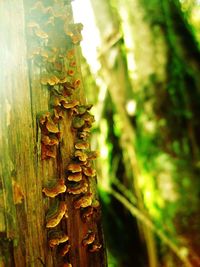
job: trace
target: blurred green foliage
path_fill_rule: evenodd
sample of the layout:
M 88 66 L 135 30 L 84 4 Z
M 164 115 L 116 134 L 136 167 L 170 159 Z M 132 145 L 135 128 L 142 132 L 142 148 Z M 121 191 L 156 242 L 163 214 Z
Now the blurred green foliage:
M 200 1 L 198 0 L 180 0 L 181 5 L 183 13 L 188 21 L 188 22 L 194 33 L 199 44 L 200 46 Z

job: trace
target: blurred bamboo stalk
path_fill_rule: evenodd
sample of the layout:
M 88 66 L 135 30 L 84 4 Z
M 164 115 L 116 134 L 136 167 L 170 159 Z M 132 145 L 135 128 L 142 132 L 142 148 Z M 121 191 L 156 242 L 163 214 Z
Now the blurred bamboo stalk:
M 191 267 L 193 266 L 188 258 L 180 252 L 180 247 L 178 247 L 159 229 L 153 224 L 151 220 L 136 207 L 131 203 L 121 194 L 114 190 L 110 188 L 111 189 L 107 192 L 111 194 L 128 209 L 130 213 L 134 216 L 144 225 L 150 230 L 156 234 L 176 255 L 180 260 L 184 263 L 185 267 Z
M 141 175 L 134 147 L 135 141 L 135 133 L 128 117 L 128 115 L 125 109 L 126 100 L 126 96 L 130 94 L 131 86 L 128 75 L 127 64 L 123 56 L 122 49 L 123 41 L 119 28 L 119 22 L 117 19 L 117 13 L 114 18 L 111 13 L 110 7 L 108 1 L 96 0 L 95 1 L 91 1 L 96 19 L 97 25 L 101 33 L 102 41 L 105 45 L 100 52 L 100 61 L 103 67 L 100 74 L 103 78 L 107 86 L 118 115 L 123 129 L 120 137 L 120 141 L 123 152 L 124 162 L 130 162 L 130 168 L 127 172 L 127 176 L 132 180 L 133 187 L 133 191 L 136 195 L 138 208 L 144 213 L 146 213 L 138 183 Z M 156 251 L 154 238 L 152 232 L 147 229 L 145 225 L 138 225 L 144 239 L 145 237 L 150 267 L 154 267 L 158 266 L 157 261 Z

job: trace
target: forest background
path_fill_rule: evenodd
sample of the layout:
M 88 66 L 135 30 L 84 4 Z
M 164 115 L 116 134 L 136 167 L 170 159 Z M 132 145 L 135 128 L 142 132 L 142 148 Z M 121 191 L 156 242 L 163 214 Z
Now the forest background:
M 200 120 L 200 2 L 196 0 L 97 0 L 85 1 L 75 0 L 73 4 L 75 20 L 84 24 L 82 47 L 84 57 L 82 70 L 85 90 L 88 102 L 94 104 L 93 112 L 96 119 L 92 137 L 92 147 L 99 150 L 100 156 L 96 164 L 98 172 L 98 184 L 103 210 L 103 222 L 108 255 L 108 266 L 112 267 L 155 266 L 170 267 L 189 266 L 200 266 L 200 182 L 199 178 L 200 170 Z

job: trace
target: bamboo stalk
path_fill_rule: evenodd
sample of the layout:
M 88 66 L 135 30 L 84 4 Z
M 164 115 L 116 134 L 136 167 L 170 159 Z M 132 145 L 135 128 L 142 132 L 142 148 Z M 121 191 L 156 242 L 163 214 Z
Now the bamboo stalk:
M 191 267 L 193 266 L 189 259 L 185 256 L 180 253 L 180 248 L 175 245 L 171 240 L 171 239 L 166 236 L 161 230 L 157 229 L 157 228 L 147 216 L 146 216 L 137 208 L 131 203 L 121 194 L 111 188 L 107 192 L 111 194 L 128 209 L 131 214 L 135 217 L 150 230 L 156 234 L 175 254 L 185 265 L 185 267 Z

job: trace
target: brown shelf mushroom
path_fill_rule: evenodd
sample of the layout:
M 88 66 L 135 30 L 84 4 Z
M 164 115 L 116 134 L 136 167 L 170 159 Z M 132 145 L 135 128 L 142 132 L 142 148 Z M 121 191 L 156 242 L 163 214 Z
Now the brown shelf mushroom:
M 89 231 L 82 241 L 83 246 L 88 246 L 88 245 L 93 243 L 95 240 L 95 233 L 94 233 L 91 231 Z
M 58 195 L 58 194 L 63 193 L 66 191 L 66 188 L 64 179 L 58 179 L 58 181 L 52 186 L 43 188 L 42 192 L 44 192 L 46 196 L 53 198 Z
M 84 222 L 86 222 L 90 221 L 91 217 L 92 217 L 94 212 L 94 208 L 91 206 L 85 208 L 84 209 L 81 214 L 81 217 Z
M 71 163 L 67 166 L 67 170 L 72 172 L 73 173 L 81 172 L 82 170 L 82 168 L 80 164 L 78 163 Z
M 51 231 L 49 234 L 48 238 L 49 240 L 48 242 L 50 247 L 54 247 L 59 245 L 60 244 L 65 242 L 69 240 L 69 236 L 64 233 L 61 231 Z
M 61 102 L 62 104 L 65 109 L 70 109 L 78 105 L 79 103 L 79 101 L 75 100 L 74 100 L 70 102 Z
M 78 149 L 85 150 L 83 149 L 88 149 L 89 147 L 89 142 L 87 141 L 83 141 L 81 140 L 75 143 L 75 148 Z
M 53 145 L 58 145 L 59 143 L 58 139 L 56 137 L 52 137 L 52 139 L 50 136 L 46 135 L 42 135 L 42 136 L 41 140 L 44 145 L 55 146 Z
M 80 172 L 76 172 L 78 173 L 74 173 L 68 176 L 67 179 L 70 181 L 78 182 L 82 180 L 82 173 Z
M 83 172 L 86 176 L 93 177 L 96 175 L 96 170 L 91 167 L 83 167 Z
M 63 263 L 65 264 L 61 267 L 72 267 L 72 264 L 70 263 Z
M 77 129 L 78 129 L 84 126 L 85 122 L 81 117 L 76 116 L 76 117 L 73 118 L 72 122 L 72 126 Z
M 59 131 L 58 127 L 49 117 L 46 123 L 46 127 L 49 132 L 54 133 L 58 133 Z
M 102 245 L 98 243 L 92 243 L 90 246 L 89 251 L 92 252 L 97 252 L 101 249 Z
M 71 246 L 68 244 L 64 245 L 64 246 L 65 247 L 61 248 L 60 253 L 61 256 L 65 256 L 69 251 Z
M 65 202 L 64 201 L 60 201 L 62 202 L 59 202 L 58 209 L 56 210 L 52 213 L 48 213 L 47 216 L 47 220 L 46 227 L 48 228 L 52 228 L 58 225 L 65 214 L 66 214 L 67 210 L 67 206 Z
M 67 188 L 67 192 L 70 194 L 77 195 L 82 193 L 86 193 L 88 189 L 88 184 L 86 180 L 83 180 L 78 183 L 75 184 L 77 185 L 69 186 Z
M 88 159 L 88 155 L 87 154 L 80 150 L 76 150 L 74 155 L 76 156 L 74 157 L 78 157 L 79 160 L 84 162 Z
M 91 206 L 92 202 L 93 195 L 91 194 L 93 193 L 89 193 L 87 194 L 86 194 L 80 197 L 78 200 L 74 201 L 74 208 L 77 209 L 81 208 L 85 208 L 89 206 Z

